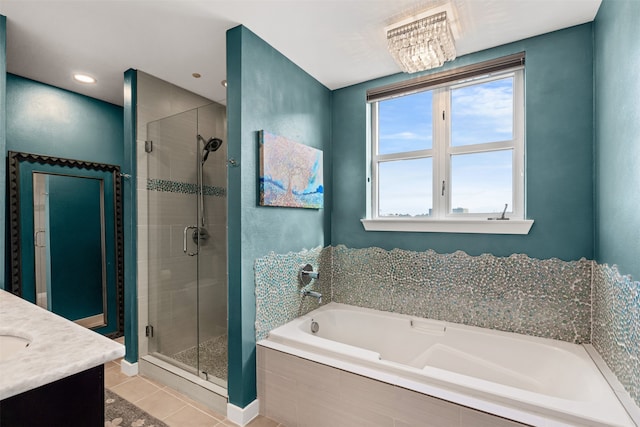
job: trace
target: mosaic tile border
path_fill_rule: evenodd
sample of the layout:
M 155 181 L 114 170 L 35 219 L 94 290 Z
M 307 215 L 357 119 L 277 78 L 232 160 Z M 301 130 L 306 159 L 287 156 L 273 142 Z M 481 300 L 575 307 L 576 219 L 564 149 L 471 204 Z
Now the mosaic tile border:
M 187 194 L 198 194 L 198 185 L 193 183 L 186 183 L 182 182 L 158 179 L 149 179 L 147 181 L 147 185 L 146 189 L 151 191 L 169 192 Z M 210 186 L 205 185 L 202 192 L 207 196 L 226 197 L 226 189 L 222 187 Z
M 633 281 L 631 277 L 619 274 L 617 266 L 595 265 L 593 277 L 593 331 L 592 344 L 638 406 L 640 406 L 640 281 Z
M 318 301 L 313 298 L 302 298 L 301 291 L 305 289 L 312 289 L 320 292 L 323 296 L 323 305 L 331 301 L 331 249 L 318 247 L 308 250 L 283 254 L 277 254 L 273 252 L 262 258 L 257 259 L 254 264 L 256 289 L 256 320 L 255 324 L 257 341 L 266 338 L 269 331 L 319 307 Z M 319 278 L 313 280 L 306 286 L 302 286 L 298 278 L 298 270 L 300 266 L 308 263 L 312 265 L 314 270 L 319 272 Z

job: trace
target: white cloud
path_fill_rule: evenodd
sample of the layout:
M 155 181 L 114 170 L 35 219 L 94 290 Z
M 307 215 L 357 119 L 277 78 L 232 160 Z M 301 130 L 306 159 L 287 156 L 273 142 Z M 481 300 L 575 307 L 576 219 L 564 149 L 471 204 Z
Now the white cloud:
M 513 92 L 512 81 L 511 78 L 457 89 L 452 92 L 452 129 L 455 145 L 463 145 L 482 142 L 490 142 L 511 139 L 513 130 Z

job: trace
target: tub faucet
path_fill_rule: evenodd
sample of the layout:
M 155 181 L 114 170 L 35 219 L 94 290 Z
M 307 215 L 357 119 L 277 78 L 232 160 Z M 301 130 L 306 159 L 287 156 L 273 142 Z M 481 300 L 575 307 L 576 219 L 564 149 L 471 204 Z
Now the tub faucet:
M 322 304 L 322 295 L 320 292 L 309 290 L 304 290 L 302 291 L 303 297 L 309 296 L 313 297 L 317 299 L 319 304 Z
M 302 269 L 301 274 L 303 277 L 306 276 L 313 279 L 319 279 L 319 272 L 307 271 L 303 270 Z

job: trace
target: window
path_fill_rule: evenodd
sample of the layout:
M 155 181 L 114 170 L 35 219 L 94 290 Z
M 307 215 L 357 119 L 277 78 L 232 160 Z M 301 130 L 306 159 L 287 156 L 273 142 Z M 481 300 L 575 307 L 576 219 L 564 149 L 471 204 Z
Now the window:
M 524 219 L 524 98 L 523 67 L 511 65 L 491 72 L 481 70 L 474 74 L 460 76 L 448 71 L 446 82 L 427 85 L 406 84 L 404 88 L 393 87 L 391 91 L 375 96 L 370 105 L 371 119 L 371 148 L 370 204 L 367 219 L 363 220 L 366 230 L 436 231 L 526 234 L 533 223 Z

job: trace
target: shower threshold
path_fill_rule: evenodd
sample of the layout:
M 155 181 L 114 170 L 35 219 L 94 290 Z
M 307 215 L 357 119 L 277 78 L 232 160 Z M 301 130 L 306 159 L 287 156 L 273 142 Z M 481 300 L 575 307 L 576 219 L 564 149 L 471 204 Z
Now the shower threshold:
M 207 381 L 195 374 L 193 368 L 184 365 L 188 369 L 183 369 L 176 365 L 182 365 L 167 357 L 157 354 L 149 354 L 142 357 L 139 362 L 140 373 L 155 381 L 159 382 L 173 388 L 194 400 L 219 413 L 226 414 L 227 410 L 228 396 L 226 388 L 214 383 Z

